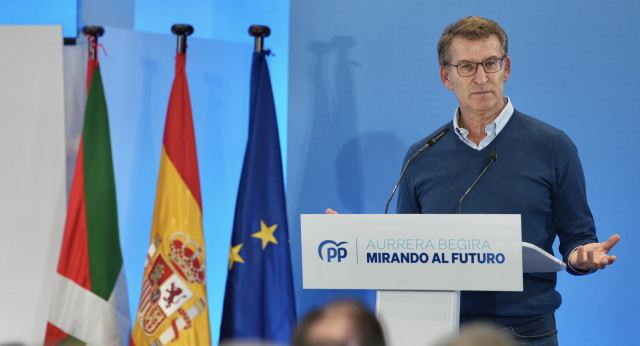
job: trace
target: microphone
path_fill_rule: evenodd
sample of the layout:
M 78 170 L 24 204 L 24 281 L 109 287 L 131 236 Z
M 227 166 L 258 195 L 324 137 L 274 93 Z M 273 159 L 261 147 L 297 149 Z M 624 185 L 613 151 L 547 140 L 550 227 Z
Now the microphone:
M 493 164 L 497 159 L 497 153 L 495 149 L 493 149 L 490 154 L 490 162 L 484 169 L 478 177 L 462 197 L 459 202 L 458 209 L 458 214 L 462 213 L 461 212 L 461 206 L 464 199 L 468 195 L 471 190 L 485 173 Z
M 394 188 L 386 204 L 385 210 L 385 214 L 387 214 L 389 205 L 393 197 L 410 162 L 419 154 L 436 143 L 449 132 L 449 128 L 447 127 L 428 140 L 424 146 L 423 146 L 414 154 L 408 159 Z

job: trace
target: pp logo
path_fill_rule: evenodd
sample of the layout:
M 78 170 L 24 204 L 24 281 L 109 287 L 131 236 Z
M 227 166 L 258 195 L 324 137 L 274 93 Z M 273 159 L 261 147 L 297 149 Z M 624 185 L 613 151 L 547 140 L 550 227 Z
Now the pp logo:
M 326 255 L 326 261 L 331 263 L 332 259 L 337 259 L 337 262 L 341 262 L 347 255 L 347 248 L 340 247 L 348 242 L 343 242 L 337 243 L 332 240 L 324 240 L 318 247 L 318 254 L 321 260 L 325 260 L 323 256 L 323 250 Z

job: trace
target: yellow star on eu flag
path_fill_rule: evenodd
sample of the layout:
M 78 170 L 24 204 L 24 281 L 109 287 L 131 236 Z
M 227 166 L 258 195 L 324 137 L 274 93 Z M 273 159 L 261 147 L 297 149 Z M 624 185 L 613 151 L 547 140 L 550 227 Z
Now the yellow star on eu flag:
M 276 244 L 278 243 L 273 234 L 278 226 L 278 223 L 271 226 L 266 225 L 262 219 L 260 222 L 261 226 L 261 230 L 253 234 L 252 233 L 252 237 L 258 238 L 262 240 L 262 249 L 264 250 L 269 242 Z
M 236 246 L 231 246 L 230 252 L 229 255 L 229 271 L 232 269 L 234 262 L 244 263 L 244 259 L 241 257 L 239 253 L 243 245 L 242 243 Z

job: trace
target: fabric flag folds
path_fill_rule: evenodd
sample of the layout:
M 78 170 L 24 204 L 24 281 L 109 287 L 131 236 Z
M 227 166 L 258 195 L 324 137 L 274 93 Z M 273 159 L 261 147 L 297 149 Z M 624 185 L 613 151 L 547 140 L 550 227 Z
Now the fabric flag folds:
M 97 56 L 89 59 L 87 79 L 88 92 L 83 127 L 69 200 L 63 239 L 54 286 L 55 291 L 47 326 L 44 345 L 70 344 L 126 345 L 129 337 L 130 325 L 127 290 L 119 238 L 115 185 L 107 108 Z M 96 41 L 90 41 L 91 45 L 96 45 Z
M 253 56 L 251 76 L 249 135 L 237 200 L 229 259 L 228 273 L 220 335 L 221 340 L 234 340 L 249 339 L 288 344 L 296 318 L 285 201 L 282 165 L 274 102 L 265 52 L 256 52 Z
M 140 346 L 153 345 L 211 345 L 205 270 L 205 252 L 202 219 L 202 207 L 195 137 L 185 66 L 186 53 L 176 53 L 175 77 L 170 96 L 165 125 L 150 242 L 142 285 L 142 289 L 132 335 L 132 344 Z

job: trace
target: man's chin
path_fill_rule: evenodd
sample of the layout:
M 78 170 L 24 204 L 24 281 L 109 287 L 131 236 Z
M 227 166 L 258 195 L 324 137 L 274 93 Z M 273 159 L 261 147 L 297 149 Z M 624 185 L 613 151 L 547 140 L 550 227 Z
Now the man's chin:
M 484 113 L 494 111 L 499 112 L 504 104 L 500 105 L 496 101 L 495 99 L 486 99 L 488 100 L 483 100 L 480 102 L 472 102 L 471 107 L 474 111 L 480 113 Z

